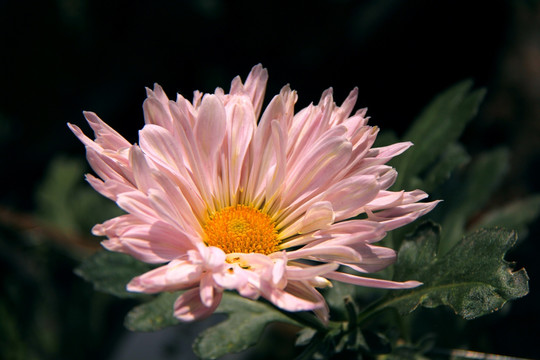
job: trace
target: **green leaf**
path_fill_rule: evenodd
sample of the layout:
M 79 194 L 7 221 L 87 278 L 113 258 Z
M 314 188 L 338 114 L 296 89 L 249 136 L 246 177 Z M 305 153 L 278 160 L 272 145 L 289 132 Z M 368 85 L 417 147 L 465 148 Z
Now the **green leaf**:
M 458 242 L 465 232 L 465 226 L 468 219 L 483 207 L 502 180 L 508 169 L 509 157 L 508 150 L 502 148 L 481 154 L 469 167 L 464 180 L 459 189 L 442 205 L 446 210 L 446 215 L 442 223 L 443 232 L 441 238 L 440 251 L 443 253 L 447 251 Z
M 52 160 L 48 168 L 44 179 L 37 190 L 36 194 L 39 212 L 44 219 L 58 226 L 64 230 L 76 230 L 76 223 L 74 214 L 68 206 L 71 200 L 71 193 L 82 177 L 84 166 L 82 162 L 68 159 L 63 157 L 59 157 Z
M 173 316 L 173 307 L 176 300 L 181 293 L 181 292 L 166 293 L 162 293 L 154 299 L 146 303 L 133 308 L 127 315 L 124 323 L 127 328 L 132 331 L 154 331 L 162 329 L 166 327 L 178 324 L 180 321 Z
M 95 224 L 122 214 L 122 212 L 115 203 L 105 198 L 95 191 L 83 181 L 86 167 L 83 161 L 60 156 L 52 160 L 48 168 L 44 179 L 37 189 L 36 198 L 38 209 L 38 213 L 41 218 L 65 231 L 77 231 L 85 233 Z
M 131 298 L 145 296 L 144 294 L 130 292 L 126 290 L 126 284 L 133 278 L 151 269 L 149 265 L 139 261 L 128 255 L 106 251 L 101 251 L 94 254 L 84 261 L 75 271 L 76 274 L 88 281 L 93 283 L 96 290 L 111 294 L 123 298 Z
M 285 315 L 272 306 L 263 302 L 250 300 L 228 292 L 225 292 L 222 301 L 215 313 L 224 313 L 228 314 L 228 318 L 224 321 L 206 330 L 198 336 L 193 345 L 193 349 L 196 355 L 204 359 L 216 359 L 226 354 L 238 352 L 248 348 L 256 344 L 266 325 L 276 321 L 298 325 L 298 323 Z
M 432 167 L 423 180 L 421 185 L 417 186 L 428 193 L 432 192 L 441 184 L 448 179 L 454 170 L 459 167 L 464 165 L 469 162 L 470 158 L 463 146 L 457 143 L 453 143 L 448 146 L 446 150 L 442 153 L 438 162 Z
M 517 229 L 518 232 L 521 238 L 525 237 L 527 231 L 526 226 L 538 217 L 540 213 L 540 194 L 537 194 L 525 199 L 518 200 L 504 206 L 504 207 L 493 210 L 484 215 L 472 230 L 484 227 L 499 226 L 511 229 Z
M 461 134 L 468 121 L 476 115 L 479 105 L 484 97 L 485 89 L 476 90 L 471 92 L 472 81 L 468 80 L 455 85 L 436 97 L 421 114 L 402 138 L 412 142 L 416 145 L 396 159 L 394 163 L 400 174 L 396 183 L 397 188 L 409 188 L 407 181 L 417 176 L 433 162 L 452 143 L 456 141 Z
M 432 307 L 447 305 L 464 318 L 471 319 L 493 312 L 501 308 L 507 301 L 525 296 L 528 292 L 528 276 L 524 269 L 513 271 L 512 263 L 505 261 L 503 257 L 516 241 L 515 233 L 499 229 L 491 229 L 481 230 L 465 237 L 447 253 L 440 257 L 436 255 L 440 228 L 432 223 L 425 223 L 419 227 L 416 233 L 402 244 L 395 267 L 395 280 L 400 281 L 413 279 L 423 282 L 422 286 L 411 290 L 391 292 L 378 309 L 393 306 L 405 315 L 419 306 Z

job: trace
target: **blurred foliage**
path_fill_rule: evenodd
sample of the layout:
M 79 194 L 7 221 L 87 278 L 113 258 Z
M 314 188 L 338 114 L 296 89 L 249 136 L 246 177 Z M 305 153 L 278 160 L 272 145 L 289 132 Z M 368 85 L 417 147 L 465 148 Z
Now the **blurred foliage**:
M 80 281 L 73 271 L 81 259 L 98 248 L 98 241 L 88 237 L 91 226 L 120 212 L 115 204 L 103 198 L 81 180 L 86 167 L 82 161 L 58 157 L 52 161 L 49 168 L 36 193 L 37 210 L 34 215 L 21 214 L 5 209 L 0 209 L 3 221 L 0 227 L 1 290 L 0 309 L 2 320 L 0 327 L 0 359 L 83 359 L 104 358 L 115 345 L 116 336 L 123 331 L 121 326 L 124 308 L 130 304 L 120 303 L 113 297 L 94 291 L 90 285 Z
M 52 160 L 43 180 L 36 191 L 37 213 L 39 217 L 55 226 L 62 231 L 87 233 L 95 224 L 119 215 L 123 212 L 112 202 L 96 193 L 90 186 L 81 182 L 81 176 L 87 168 L 84 162 L 79 159 L 71 159 L 60 156 Z
M 148 264 L 139 261 L 128 255 L 104 251 L 100 251 L 87 258 L 80 266 L 75 269 L 75 273 L 87 281 L 93 283 L 95 290 L 104 292 L 122 298 L 144 297 L 143 294 L 126 291 L 126 285 L 132 278 L 152 269 Z

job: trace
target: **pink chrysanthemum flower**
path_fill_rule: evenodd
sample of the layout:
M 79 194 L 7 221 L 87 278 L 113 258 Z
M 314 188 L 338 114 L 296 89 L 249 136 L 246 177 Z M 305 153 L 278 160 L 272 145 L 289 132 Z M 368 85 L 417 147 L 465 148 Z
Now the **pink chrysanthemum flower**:
M 395 282 L 358 276 L 338 269 L 341 265 L 359 273 L 375 272 L 395 262 L 395 250 L 373 245 L 385 236 L 386 232 L 409 223 L 434 208 L 437 202 L 418 203 L 428 195 L 419 190 L 394 192 L 387 190 L 397 177 L 396 171 L 385 163 L 411 146 L 410 141 L 379 148 L 371 148 L 379 129 L 367 125 L 365 108 L 350 116 L 359 91 L 355 88 L 340 107 L 334 103 L 331 89 L 324 92 L 318 105 L 311 105 L 294 115 L 297 94 L 286 85 L 272 100 L 259 120 L 267 79 L 267 71 L 257 64 L 252 70 L 244 85 L 239 77 L 233 79 L 229 95 L 219 88 L 212 94 L 194 93 L 193 104 L 178 94 L 176 102 L 169 100 L 160 86 L 147 90 L 148 97 L 143 106 L 146 126 L 139 133 L 140 143 L 132 145 L 93 113 L 86 112 L 85 116 L 95 133 L 96 141 L 91 141 L 76 125 L 68 125 L 86 147 L 88 161 L 101 180 L 91 175 L 86 178 L 96 191 L 116 202 L 127 214 L 114 218 L 94 227 L 93 234 L 109 238 L 101 243 L 110 250 L 129 254 L 145 262 L 164 265 L 135 278 L 126 287 L 131 291 L 149 293 L 186 290 L 174 303 L 174 316 L 187 322 L 211 314 L 219 304 L 224 290 L 235 290 L 242 296 L 253 299 L 262 297 L 286 311 L 312 310 L 324 321 L 328 320 L 328 307 L 318 289 L 331 285 L 330 279 L 370 287 L 399 289 L 419 286 L 417 281 Z M 365 213 L 364 219 L 351 219 Z

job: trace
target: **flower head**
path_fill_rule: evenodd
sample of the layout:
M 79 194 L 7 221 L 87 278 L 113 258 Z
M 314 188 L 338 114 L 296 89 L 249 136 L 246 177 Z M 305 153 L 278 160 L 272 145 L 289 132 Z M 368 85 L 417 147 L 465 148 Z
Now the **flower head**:
M 236 290 L 240 295 L 253 299 L 261 297 L 288 311 L 312 310 L 325 322 L 328 318 L 328 307 L 317 289 L 331 285 L 331 280 L 378 288 L 410 288 L 421 284 L 415 281 L 395 282 L 364 277 L 338 270 L 341 265 L 357 273 L 375 272 L 394 262 L 395 250 L 375 245 L 388 231 L 407 224 L 434 208 L 437 202 L 419 203 L 428 195 L 419 190 L 393 192 L 387 190 L 396 179 L 397 172 L 385 163 L 411 146 L 409 141 L 378 148 L 372 147 L 379 129 L 367 125 L 364 108 L 351 116 L 358 92 L 355 88 L 340 107 L 334 103 L 331 89 L 324 92 L 318 105 L 311 105 L 294 114 L 297 94 L 286 85 L 271 101 L 259 119 L 267 80 L 267 70 L 258 65 L 253 68 L 244 85 L 239 77 L 233 79 L 229 94 L 218 88 L 213 95 L 195 92 L 192 104 L 179 94 L 176 101 L 169 100 L 159 85 L 147 90 L 148 97 L 143 105 L 146 124 L 139 134 L 139 144 L 132 145 L 93 113 L 84 113 L 97 138 L 93 142 L 75 125 L 68 125 L 86 147 L 88 161 L 101 180 L 89 174 L 86 178 L 96 191 L 116 202 L 127 214 L 114 218 L 94 227 L 93 234 L 109 238 L 101 243 L 108 249 L 129 254 L 142 261 L 163 265 L 133 279 L 127 286 L 130 291 L 154 293 L 187 289 L 175 302 L 174 313 L 177 318 L 188 321 L 211 314 L 218 305 L 224 290 Z M 361 220 L 353 217 L 365 213 Z

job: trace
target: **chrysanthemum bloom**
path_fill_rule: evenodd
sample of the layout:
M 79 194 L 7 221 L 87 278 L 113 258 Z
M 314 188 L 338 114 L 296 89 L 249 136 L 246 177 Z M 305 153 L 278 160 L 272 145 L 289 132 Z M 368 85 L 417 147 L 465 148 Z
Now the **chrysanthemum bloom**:
M 178 94 L 176 101 L 169 100 L 160 86 L 147 90 L 148 97 L 143 106 L 146 126 L 139 133 L 139 144 L 132 145 L 94 114 L 87 112 L 85 116 L 95 133 L 96 141 L 91 141 L 76 125 L 68 125 L 86 147 L 88 161 L 101 180 L 89 174 L 86 178 L 96 191 L 116 202 L 127 214 L 114 218 L 94 227 L 93 234 L 109 238 L 101 243 L 110 250 L 129 254 L 145 262 L 163 265 L 133 279 L 126 287 L 131 291 L 149 293 L 186 290 L 174 303 L 174 316 L 187 322 L 211 314 L 219 304 L 224 290 L 235 290 L 242 296 L 253 299 L 263 297 L 278 307 L 288 311 L 312 310 L 324 321 L 328 320 L 329 308 L 317 289 L 331 285 L 332 280 L 370 287 L 399 289 L 419 286 L 417 281 L 395 282 L 364 277 L 353 274 L 375 272 L 391 264 L 396 258 L 395 250 L 373 245 L 385 236 L 386 232 L 409 223 L 434 208 L 437 202 L 419 203 L 427 195 L 420 190 L 393 192 L 387 190 L 396 179 L 397 172 L 385 163 L 411 146 L 410 141 L 379 148 L 372 148 L 378 129 L 367 125 L 365 108 L 350 116 L 356 101 L 358 90 L 354 89 L 340 107 L 334 103 L 331 89 L 324 92 L 318 105 L 311 105 L 294 114 L 297 95 L 287 85 L 271 101 L 259 119 L 267 80 L 267 71 L 259 65 L 253 68 L 244 85 L 239 77 L 233 79 L 229 95 L 219 88 L 212 94 L 194 93 L 193 104 Z M 340 272 L 340 266 L 353 271 Z

